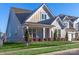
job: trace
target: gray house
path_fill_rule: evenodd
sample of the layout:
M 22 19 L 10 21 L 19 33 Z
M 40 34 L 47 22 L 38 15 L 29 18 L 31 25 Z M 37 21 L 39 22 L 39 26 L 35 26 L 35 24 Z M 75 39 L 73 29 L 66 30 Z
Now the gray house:
M 32 10 L 28 10 L 12 7 L 10 10 L 10 12 L 8 21 L 6 33 L 7 35 L 7 40 L 8 42 L 12 42 L 23 41 L 24 32 L 23 27 L 26 27 L 29 31 L 29 35 L 33 36 L 31 37 L 35 39 L 36 39 L 40 38 L 38 39 L 45 39 L 49 38 L 53 39 L 54 35 L 54 31 L 57 30 L 58 35 L 60 31 L 60 38 L 65 38 L 66 34 L 66 31 L 69 37 L 69 39 L 67 40 L 72 41 L 73 38 L 75 38 L 75 33 L 77 32 L 73 26 L 74 24 L 74 22 L 77 18 L 78 20 L 78 17 L 70 16 L 61 14 L 57 16 L 54 16 L 51 12 L 49 8 L 44 4 L 43 3 L 40 7 L 33 11 Z M 72 33 L 73 35 L 74 36 L 71 35 Z

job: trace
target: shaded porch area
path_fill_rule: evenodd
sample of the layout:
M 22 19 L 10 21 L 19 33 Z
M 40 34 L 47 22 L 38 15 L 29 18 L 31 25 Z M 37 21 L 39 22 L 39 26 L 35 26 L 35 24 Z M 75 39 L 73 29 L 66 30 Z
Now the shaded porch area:
M 37 41 L 39 40 L 50 39 L 48 38 L 52 39 L 52 32 L 51 28 L 55 26 L 42 24 L 30 22 L 29 23 L 25 23 L 25 26 L 28 30 L 29 34 L 32 38 L 33 40 L 37 40 Z

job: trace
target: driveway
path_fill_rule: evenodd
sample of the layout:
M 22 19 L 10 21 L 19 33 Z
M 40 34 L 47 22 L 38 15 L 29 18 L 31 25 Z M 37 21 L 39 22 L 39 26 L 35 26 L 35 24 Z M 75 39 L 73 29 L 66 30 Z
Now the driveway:
M 76 49 L 72 49 L 60 51 L 47 53 L 41 54 L 42 55 L 79 55 L 79 48 L 74 48 Z

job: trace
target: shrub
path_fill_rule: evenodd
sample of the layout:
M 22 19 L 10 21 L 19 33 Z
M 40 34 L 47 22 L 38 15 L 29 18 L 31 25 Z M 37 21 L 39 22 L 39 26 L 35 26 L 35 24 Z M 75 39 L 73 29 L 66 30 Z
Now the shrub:
M 36 40 L 36 38 L 33 38 L 34 43 Z
M 68 39 L 68 33 L 66 32 L 65 40 L 67 41 Z
M 51 38 L 48 38 L 48 41 L 51 41 Z
M 27 43 L 29 40 L 29 34 L 27 29 L 26 28 L 24 35 L 24 39 Z
M 45 39 L 44 37 L 44 41 L 47 41 L 46 37 Z
M 57 30 L 55 30 L 54 33 L 54 41 L 58 40 L 57 39 Z
M 32 35 L 29 35 L 29 40 L 31 43 L 32 39 Z
M 43 40 L 39 38 L 38 41 L 42 41 Z

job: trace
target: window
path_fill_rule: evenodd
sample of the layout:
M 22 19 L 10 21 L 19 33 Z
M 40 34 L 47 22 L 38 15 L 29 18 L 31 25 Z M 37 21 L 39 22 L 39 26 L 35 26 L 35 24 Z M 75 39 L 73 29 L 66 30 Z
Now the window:
M 79 31 L 78 25 L 79 27 L 78 22 L 75 26 L 78 31 Z
M 67 22 L 63 22 L 63 24 L 66 28 L 67 25 Z
M 41 16 L 41 19 L 44 20 L 48 17 L 47 16 L 44 12 Z

